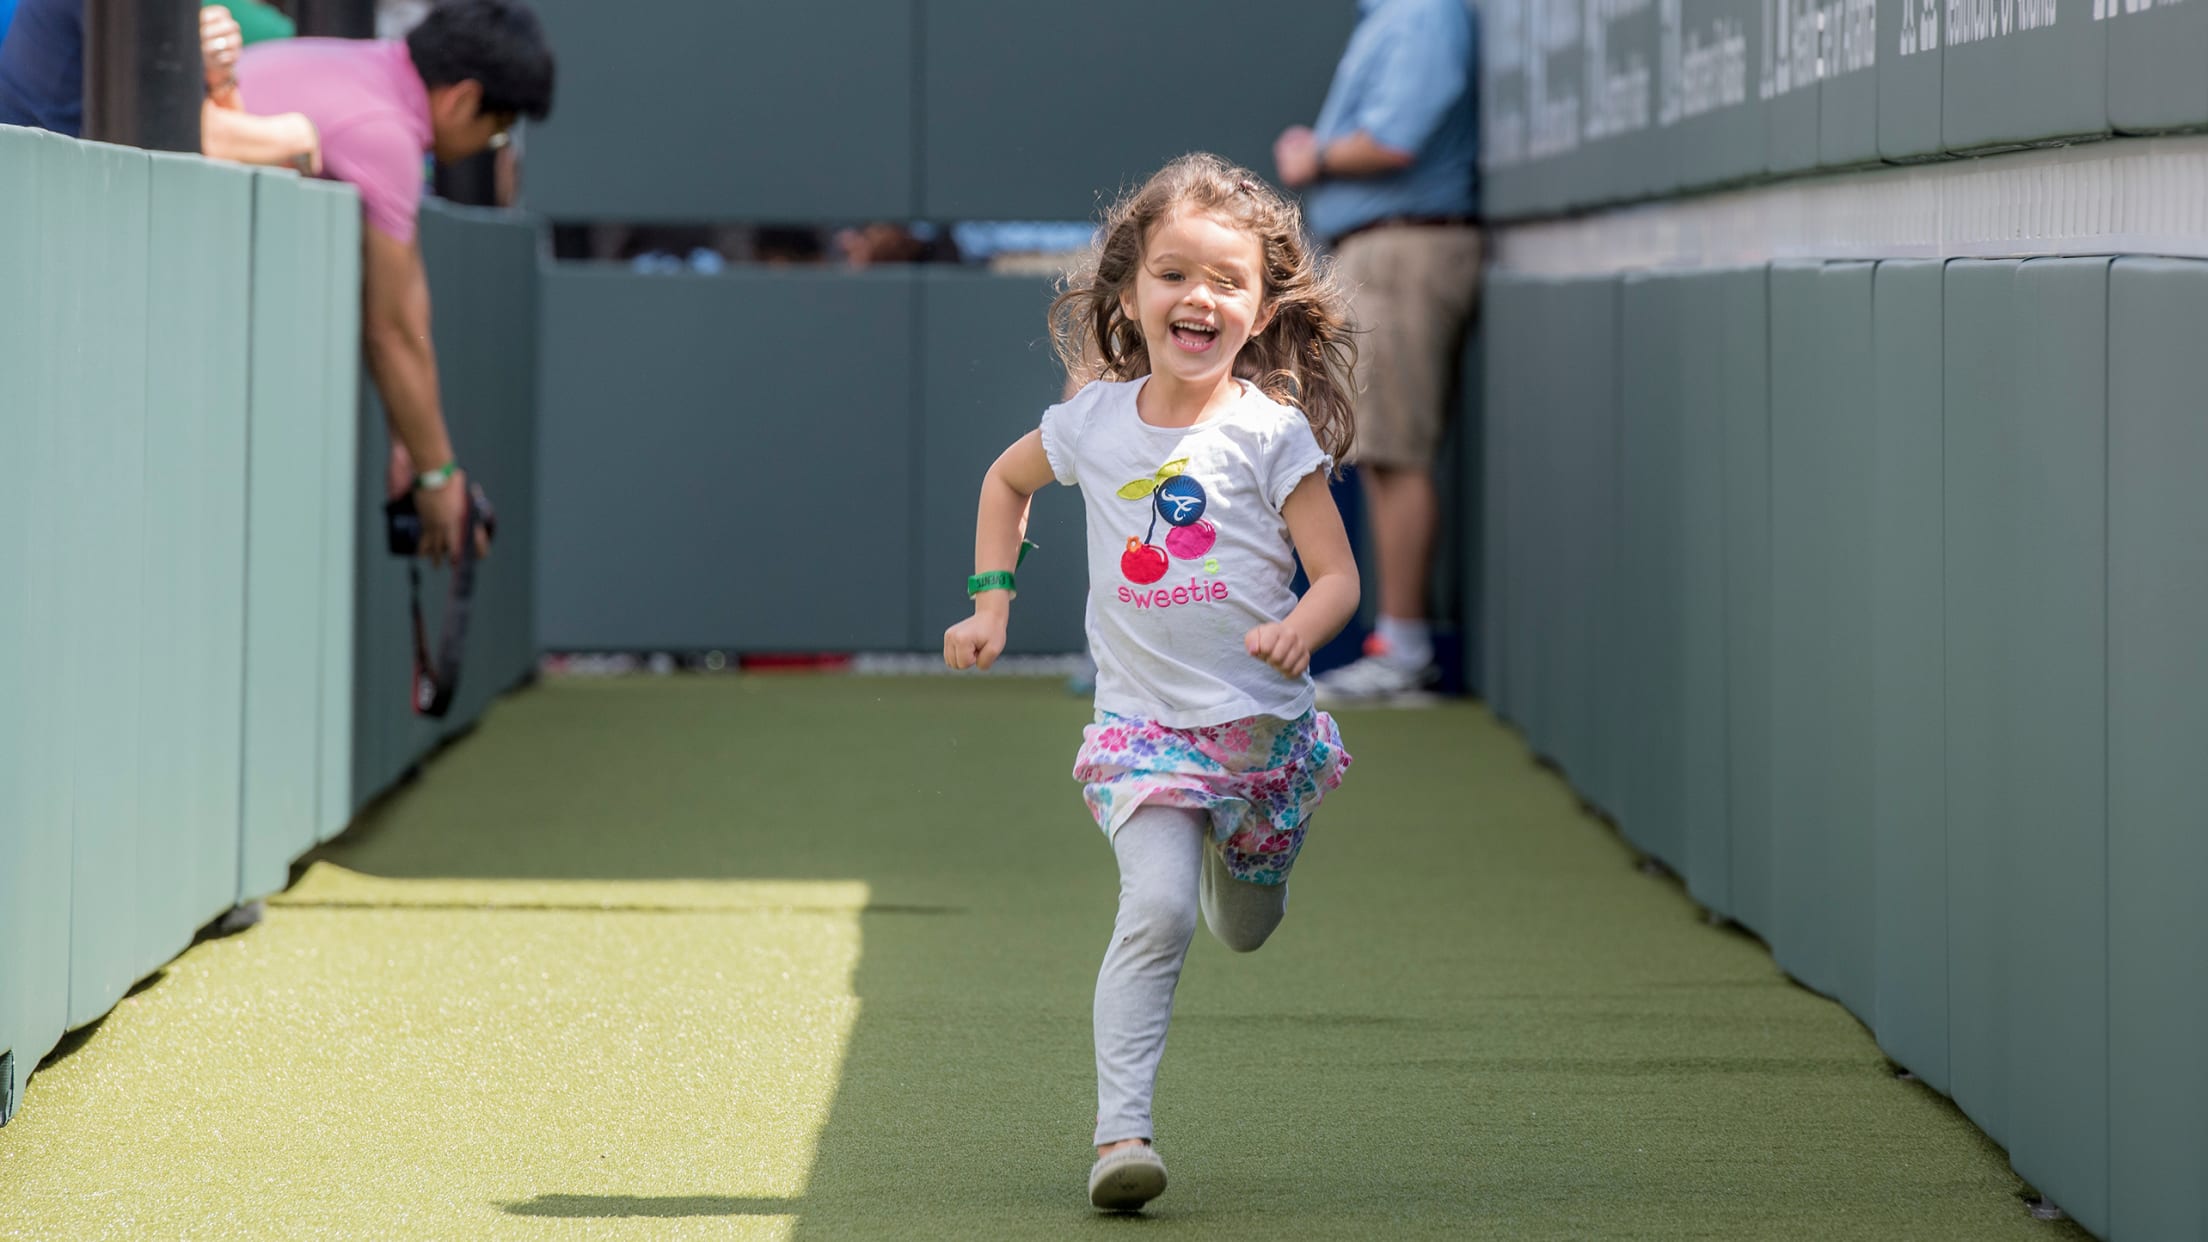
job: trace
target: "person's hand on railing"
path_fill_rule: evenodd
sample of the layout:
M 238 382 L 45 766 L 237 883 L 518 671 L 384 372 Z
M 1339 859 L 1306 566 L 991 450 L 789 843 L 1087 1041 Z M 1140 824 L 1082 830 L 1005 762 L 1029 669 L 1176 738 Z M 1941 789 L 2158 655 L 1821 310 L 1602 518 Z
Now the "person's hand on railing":
M 200 31 L 204 78 L 209 98 L 222 107 L 233 108 L 240 106 L 236 101 L 237 83 L 235 72 L 242 46 L 242 30 L 228 9 L 218 4 L 201 8 Z

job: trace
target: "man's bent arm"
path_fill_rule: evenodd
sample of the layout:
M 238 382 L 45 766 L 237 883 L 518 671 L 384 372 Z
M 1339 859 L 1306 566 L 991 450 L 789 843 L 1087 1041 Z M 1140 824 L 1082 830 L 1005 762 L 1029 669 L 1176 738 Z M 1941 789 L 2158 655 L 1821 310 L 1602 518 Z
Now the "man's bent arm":
M 364 228 L 364 289 L 363 330 L 369 364 L 384 401 L 393 435 L 406 448 L 417 472 L 435 470 L 455 459 L 441 407 L 436 360 L 430 333 L 430 295 L 418 242 L 399 242 L 373 227 Z

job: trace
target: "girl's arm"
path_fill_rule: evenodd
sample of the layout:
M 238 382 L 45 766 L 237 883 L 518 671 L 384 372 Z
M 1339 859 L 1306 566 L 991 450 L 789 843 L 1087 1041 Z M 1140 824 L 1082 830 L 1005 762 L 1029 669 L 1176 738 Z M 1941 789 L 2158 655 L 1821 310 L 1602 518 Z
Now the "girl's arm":
M 1032 495 L 1055 478 L 1037 430 L 1029 433 L 1004 451 L 984 476 L 979 503 L 975 543 L 975 573 L 1014 570 Z M 1012 592 L 992 589 L 973 596 L 974 614 L 946 630 L 944 652 L 947 665 L 953 669 L 990 668 L 1004 648 Z
M 1282 622 L 1258 626 L 1246 635 L 1246 649 L 1288 677 L 1299 678 L 1307 671 L 1312 653 L 1338 634 L 1357 610 L 1362 586 L 1348 537 L 1323 471 L 1314 471 L 1297 483 L 1281 510 L 1310 585 L 1298 604 Z

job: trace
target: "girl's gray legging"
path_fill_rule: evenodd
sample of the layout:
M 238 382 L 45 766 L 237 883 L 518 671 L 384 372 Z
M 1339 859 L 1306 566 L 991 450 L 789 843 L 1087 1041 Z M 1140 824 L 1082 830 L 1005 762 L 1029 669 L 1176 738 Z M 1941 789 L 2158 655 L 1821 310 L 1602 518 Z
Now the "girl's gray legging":
M 1111 839 L 1121 873 L 1120 901 L 1114 931 L 1098 979 L 1093 1008 L 1099 1105 L 1095 1142 L 1100 1145 L 1131 1138 L 1153 1138 L 1151 1102 L 1166 1038 L 1176 985 L 1200 911 L 1215 936 L 1231 950 L 1247 953 L 1261 946 L 1283 919 L 1287 902 L 1287 885 L 1261 885 L 1233 879 L 1211 839 L 1209 813 L 1200 810 L 1147 805 L 1136 810 Z

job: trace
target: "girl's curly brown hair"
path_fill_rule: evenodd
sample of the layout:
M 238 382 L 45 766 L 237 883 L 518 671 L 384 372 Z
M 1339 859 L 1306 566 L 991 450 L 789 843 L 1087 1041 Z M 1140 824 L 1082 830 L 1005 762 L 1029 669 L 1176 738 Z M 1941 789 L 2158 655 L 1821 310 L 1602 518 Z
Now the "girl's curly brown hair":
M 1205 152 L 1175 159 L 1107 210 L 1088 262 L 1069 277 L 1048 310 L 1051 332 L 1059 359 L 1077 380 L 1132 380 L 1152 370 L 1140 324 L 1124 315 L 1121 296 L 1134 284 L 1151 230 L 1176 211 L 1199 211 L 1247 230 L 1261 242 L 1264 272 L 1261 304 L 1275 312 L 1264 332 L 1252 336 L 1235 362 L 1235 374 L 1251 380 L 1272 399 L 1302 410 L 1319 444 L 1341 464 L 1353 446 L 1355 421 L 1350 370 L 1355 356 L 1344 298 L 1328 263 L 1307 244 L 1299 207 L 1253 173 Z

